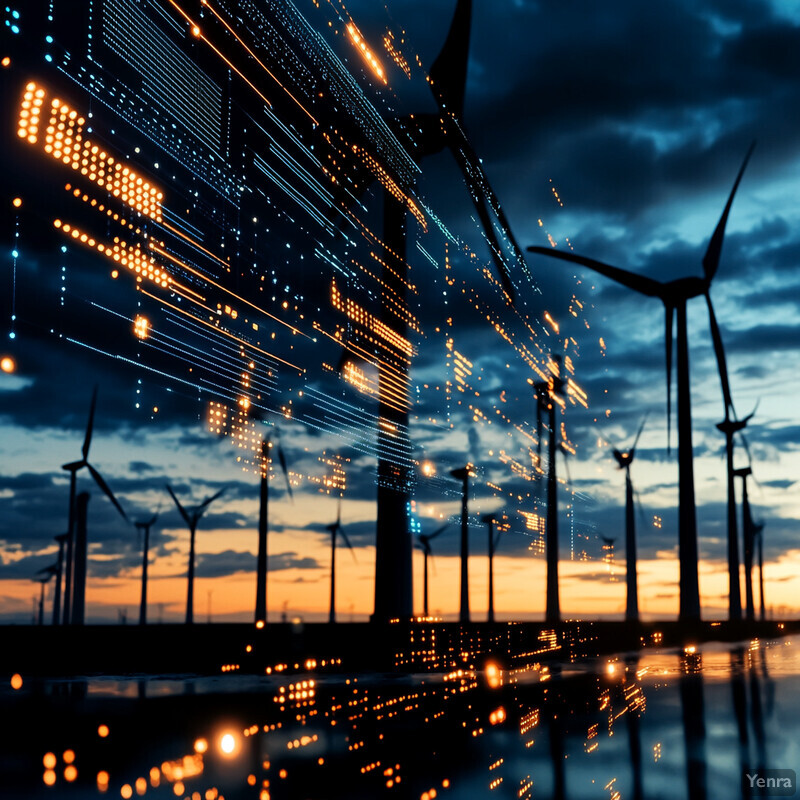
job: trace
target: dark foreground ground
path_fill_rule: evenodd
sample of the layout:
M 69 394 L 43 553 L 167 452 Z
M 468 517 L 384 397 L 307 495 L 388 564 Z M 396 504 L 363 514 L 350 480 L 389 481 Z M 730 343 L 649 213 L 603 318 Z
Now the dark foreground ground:
M 438 800 L 710 800 L 761 796 L 744 781 L 769 769 L 796 770 L 800 725 L 800 638 L 790 636 L 799 626 L 787 622 L 735 626 L 707 623 L 691 629 L 674 623 L 644 624 L 569 622 L 555 629 L 538 624 L 271 625 L 261 630 L 252 625 L 34 627 L 0 627 L 0 799 L 29 800 L 148 797 L 166 800 Z

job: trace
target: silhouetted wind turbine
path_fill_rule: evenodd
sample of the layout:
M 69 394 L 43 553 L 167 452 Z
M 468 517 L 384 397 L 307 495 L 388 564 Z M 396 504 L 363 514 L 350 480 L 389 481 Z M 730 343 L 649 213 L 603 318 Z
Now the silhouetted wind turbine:
M 540 432 L 539 440 L 541 443 L 541 412 L 547 410 L 549 431 L 548 442 L 547 508 L 545 548 L 546 558 L 546 599 L 545 622 L 552 624 L 560 623 L 560 612 L 558 566 L 559 555 L 558 536 L 558 514 L 556 460 L 556 419 L 555 414 L 556 398 L 563 395 L 564 382 L 560 375 L 561 367 L 561 356 L 553 355 L 550 380 L 534 383 L 537 406 L 537 422 Z
M 754 523 L 754 533 L 758 546 L 759 591 L 759 617 L 762 622 L 765 621 L 765 608 L 764 591 L 763 568 L 763 533 L 765 525 L 762 521 L 761 523 Z
M 211 503 L 223 494 L 225 487 L 214 494 L 206 498 L 198 505 L 186 508 L 180 503 L 171 487 L 167 484 L 166 489 L 175 503 L 190 532 L 190 548 L 188 574 L 188 584 L 186 618 L 186 624 L 193 624 L 193 618 L 195 555 L 195 540 L 197 526 L 201 518 Z
M 460 169 L 481 223 L 499 279 L 510 300 L 515 298 L 508 265 L 489 211 L 493 211 L 502 235 L 519 266 L 527 271 L 523 256 L 481 163 L 466 135 L 462 121 L 466 83 L 472 8 L 471 0 L 458 0 L 446 41 L 430 69 L 430 85 L 439 110 L 438 114 L 415 114 L 389 122 L 415 162 L 448 148 Z M 378 502 L 376 528 L 375 604 L 374 618 L 380 621 L 411 616 L 413 609 L 411 542 L 408 521 L 411 480 L 409 456 L 408 464 L 398 463 L 397 454 L 411 451 L 408 439 L 408 380 L 409 358 L 405 353 L 389 351 L 378 360 L 379 384 L 379 417 L 391 425 L 378 425 Z M 408 266 L 406 255 L 406 198 L 397 199 L 385 190 L 383 215 L 384 267 L 381 276 L 381 321 L 402 337 L 407 338 L 407 308 Z
M 742 520 L 744 543 L 745 598 L 746 602 L 746 619 L 753 622 L 755 617 L 752 574 L 754 550 L 755 526 L 751 512 L 748 495 L 747 478 L 753 474 L 750 466 L 735 470 L 734 474 L 742 479 Z
M 488 559 L 489 565 L 488 588 L 488 614 L 487 619 L 490 624 L 495 622 L 494 603 L 494 588 L 493 565 L 494 555 L 496 547 L 502 534 L 502 530 L 498 530 L 495 537 L 495 528 L 496 520 L 494 514 L 489 514 L 484 516 L 480 519 L 487 524 L 488 532 Z
M 423 612 L 426 619 L 429 615 L 429 594 L 428 592 L 429 582 L 428 561 L 429 555 L 432 559 L 433 554 L 430 542 L 446 530 L 450 523 L 447 523 L 430 534 L 419 534 L 417 537 L 424 555 L 423 586 Z
M 356 561 L 355 552 L 341 524 L 341 499 L 340 497 L 337 509 L 337 518 L 335 522 L 326 526 L 327 530 L 331 532 L 331 568 L 330 591 L 329 623 L 336 623 L 335 593 L 336 555 L 336 548 L 337 534 L 341 535 L 345 543 L 353 555 L 354 560 Z
M 460 601 L 459 622 L 470 622 L 468 573 L 469 543 L 468 538 L 468 505 L 469 478 L 476 475 L 472 470 L 472 465 L 450 470 L 451 477 L 462 481 L 461 535 L 460 544 Z
M 139 625 L 146 625 L 147 609 L 147 588 L 149 545 L 150 530 L 157 520 L 158 512 L 154 516 L 147 520 L 134 521 L 135 526 L 143 535 L 143 550 L 142 573 Z
M 38 608 L 38 625 L 44 626 L 44 601 L 46 585 L 57 572 L 58 566 L 55 564 L 44 568 L 37 573 L 33 580 L 38 581 L 41 585 L 41 589 Z
M 56 580 L 54 596 L 52 625 L 60 625 L 62 621 L 61 616 L 61 600 L 62 578 L 64 563 L 64 552 L 65 544 L 68 538 L 68 533 L 63 533 L 54 537 L 59 546 L 56 564 L 57 569 L 55 574 Z
M 62 468 L 70 473 L 70 488 L 68 529 L 67 533 L 65 595 L 64 600 L 64 621 L 66 625 L 74 621 L 75 615 L 72 610 L 74 601 L 73 595 L 81 591 L 76 584 L 73 590 L 73 578 L 77 582 L 77 578 L 74 574 L 75 567 L 74 562 L 76 558 L 74 554 L 76 532 L 75 528 L 76 516 L 76 473 L 83 468 L 87 468 L 95 482 L 111 501 L 124 519 L 128 518 L 101 475 L 88 461 L 88 456 L 92 437 L 98 389 L 95 385 L 91 401 L 89 416 L 80 460 L 63 465 Z M 82 619 L 82 609 L 80 615 Z M 83 577 L 85 581 L 85 572 Z
M 726 225 L 734 196 L 754 147 L 754 142 L 747 153 L 737 176 L 725 207 L 702 260 L 704 277 L 686 277 L 667 282 L 661 282 L 582 256 L 537 246 L 527 247 L 529 251 L 584 266 L 644 295 L 659 298 L 665 306 L 666 318 L 667 411 L 669 447 L 669 425 L 671 417 L 672 330 L 673 316 L 677 314 L 677 360 L 679 501 L 680 621 L 696 621 L 700 619 L 697 528 L 693 468 L 690 383 L 686 305 L 689 299 L 700 296 L 706 297 L 716 353 L 720 353 L 719 332 L 709 293 L 712 281 L 718 267 Z
M 729 620 L 741 620 L 742 614 L 740 582 L 738 534 L 734 480 L 734 434 L 739 433 L 749 455 L 749 448 L 743 432 L 747 424 L 755 413 L 755 409 L 746 417 L 740 420 L 730 417 L 733 408 L 728 387 L 724 353 L 721 348 L 721 339 L 719 361 L 723 392 L 726 396 L 726 406 L 725 419 L 715 426 L 725 435 L 726 443 L 727 511 L 729 587 Z
M 270 461 L 269 450 L 273 448 L 273 443 L 269 436 L 262 441 L 261 452 L 260 501 L 258 535 L 257 578 L 255 613 L 255 623 L 267 623 L 267 585 L 268 563 L 268 514 L 269 492 L 269 467 Z M 279 441 L 276 446 L 279 462 L 285 478 L 288 494 L 292 498 L 292 491 L 285 456 Z
M 621 451 L 615 448 L 612 451 L 620 469 L 625 469 L 626 493 L 626 510 L 625 514 L 626 532 L 626 622 L 639 622 L 636 539 L 634 499 L 633 485 L 630 474 L 630 467 L 634 459 L 636 446 L 645 424 L 643 419 L 632 446 L 628 451 Z

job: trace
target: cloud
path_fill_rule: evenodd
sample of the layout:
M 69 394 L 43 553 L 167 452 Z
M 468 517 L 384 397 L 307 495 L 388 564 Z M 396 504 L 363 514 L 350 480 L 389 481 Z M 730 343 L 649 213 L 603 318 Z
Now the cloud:
M 256 557 L 253 553 L 230 550 L 212 554 L 204 553 L 199 554 L 195 576 L 202 578 L 213 578 L 222 577 L 242 572 L 250 572 L 255 573 L 256 565 Z M 294 569 L 315 569 L 320 566 L 314 558 L 306 557 L 299 557 L 296 552 L 288 551 L 268 556 L 268 571 L 273 572 Z

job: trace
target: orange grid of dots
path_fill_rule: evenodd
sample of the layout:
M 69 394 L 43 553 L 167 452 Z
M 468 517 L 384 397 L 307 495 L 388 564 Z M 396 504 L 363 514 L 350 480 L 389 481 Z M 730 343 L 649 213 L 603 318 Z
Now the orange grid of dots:
M 413 346 L 407 338 L 403 337 L 387 325 L 349 299 L 344 299 L 334 282 L 332 282 L 331 291 L 331 304 L 337 310 L 345 313 L 348 318 L 372 331 L 399 350 L 409 356 L 413 355 Z
M 42 106 L 44 102 L 45 92 L 31 81 L 26 87 L 21 104 L 18 122 L 18 136 L 32 144 L 37 143 Z
M 120 264 L 136 275 L 137 282 L 141 282 L 145 279 L 151 281 L 161 288 L 168 288 L 173 281 L 172 277 L 163 269 L 159 267 L 152 257 L 142 252 L 138 244 L 129 245 L 118 237 L 114 237 L 114 245 L 108 245 L 98 242 L 87 234 L 76 227 L 57 219 L 53 223 L 56 228 L 61 230 L 66 234 L 105 255 L 115 262 Z
M 77 171 L 140 213 L 162 223 L 162 208 L 163 192 L 136 172 L 109 154 L 98 145 L 83 137 L 85 118 L 58 98 L 50 100 L 50 115 L 46 131 L 44 149 L 48 155 Z M 37 144 L 41 111 L 46 91 L 31 81 L 26 87 L 20 109 L 18 135 L 32 144 Z

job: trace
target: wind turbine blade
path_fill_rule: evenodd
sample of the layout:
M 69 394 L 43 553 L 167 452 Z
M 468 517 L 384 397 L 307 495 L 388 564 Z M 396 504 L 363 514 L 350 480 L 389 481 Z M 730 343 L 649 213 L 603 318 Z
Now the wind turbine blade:
M 735 181 L 720 219 L 712 236 L 702 262 L 707 285 L 709 285 L 714 277 L 719 264 L 727 221 L 736 192 L 756 143 L 753 141 L 748 150 Z
M 191 527 L 192 523 L 190 518 L 187 512 L 183 506 L 177 498 L 174 492 L 168 484 L 166 487 L 168 492 L 174 501 L 182 517 L 188 526 Z
M 278 459 L 285 478 L 287 491 L 293 502 L 293 494 L 289 478 L 286 459 L 282 448 L 279 444 L 278 449 Z
M 98 389 L 96 384 L 93 391 L 92 397 L 84 442 L 82 448 L 83 461 L 85 461 L 88 457 L 89 450 L 93 431 L 94 419 Z
M 150 527 L 155 524 L 158 518 L 159 514 L 157 512 L 151 519 L 146 522 L 145 521 L 145 526 Z
M 224 487 L 211 496 L 204 499 L 201 504 L 197 507 L 196 511 L 201 513 L 205 511 L 212 502 L 217 499 L 226 491 L 227 487 Z
M 350 550 L 353 556 L 354 562 L 358 563 L 356 558 L 355 551 L 352 545 L 343 528 L 343 527 L 339 526 L 338 530 L 342 537 L 346 545 Z
M 428 541 L 432 540 L 444 532 L 451 524 L 448 522 L 440 527 L 435 531 L 426 537 Z
M 663 287 L 661 283 L 641 275 L 617 268 L 584 256 L 544 247 L 534 246 L 528 246 L 527 251 L 566 261 L 586 267 L 644 295 L 661 298 L 663 294 Z
M 707 289 L 705 295 L 707 303 L 709 315 L 709 321 L 711 332 L 720 378 L 725 408 L 725 415 L 727 420 L 729 408 L 735 416 L 730 390 L 729 379 L 723 342 L 711 299 L 709 291 Z
M 639 512 L 640 518 L 643 528 L 647 526 L 647 521 L 644 512 L 643 505 L 642 505 L 639 491 L 634 487 L 635 502 Z
M 760 403 L 760 397 L 757 401 L 753 411 L 742 420 L 745 424 L 751 419 L 752 419 L 755 414 Z
M 439 54 L 432 65 L 429 74 L 432 90 L 443 111 L 460 116 L 463 114 L 470 36 L 472 4 L 471 0 L 458 0 L 447 38 Z
M 633 458 L 633 454 L 645 425 L 647 417 L 646 414 L 641 423 L 635 438 L 632 446 L 629 452 L 631 460 Z
M 666 381 L 667 395 L 667 453 L 670 454 L 671 424 L 671 396 L 672 362 L 673 326 L 674 307 L 665 304 L 665 336 L 666 358 L 666 369 L 667 377 Z
M 515 297 L 515 290 L 511 281 L 507 265 L 502 256 L 502 251 L 487 208 L 487 196 L 496 200 L 487 179 L 477 158 L 470 158 L 464 150 L 469 147 L 463 136 L 460 145 L 452 142 L 452 132 L 449 147 L 460 168 L 485 234 L 492 258 L 504 289 L 513 301 Z M 510 229 L 506 229 L 505 233 L 513 240 Z M 500 205 L 495 202 L 495 207 Z
M 341 528 L 341 495 L 340 495 L 338 500 L 337 507 L 337 517 L 336 524 L 338 528 Z
M 110 488 L 97 470 L 92 465 L 87 462 L 86 465 L 90 473 L 99 487 L 106 495 L 117 509 L 121 516 L 127 521 L 128 519 L 122 507 L 117 500 Z

